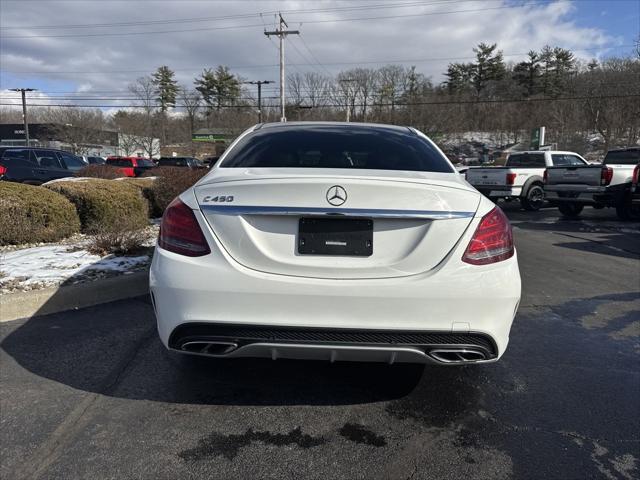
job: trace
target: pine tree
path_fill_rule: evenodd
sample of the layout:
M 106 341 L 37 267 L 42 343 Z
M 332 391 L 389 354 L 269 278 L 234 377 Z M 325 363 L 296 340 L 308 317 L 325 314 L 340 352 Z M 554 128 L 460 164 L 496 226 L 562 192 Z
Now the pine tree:
M 526 98 L 534 95 L 537 91 L 540 79 L 540 58 L 537 52 L 533 51 L 529 51 L 527 60 L 519 63 L 513 68 L 513 78 L 518 84 L 524 88 Z
M 202 98 L 206 105 L 209 115 L 214 109 L 218 110 L 226 105 L 233 105 L 240 98 L 241 88 L 239 79 L 230 72 L 228 67 L 220 65 L 214 71 L 210 69 L 205 69 L 200 77 L 195 79 L 196 90 L 201 94 Z
M 175 75 L 173 71 L 167 66 L 160 66 L 152 76 L 155 88 L 156 100 L 161 112 L 166 112 L 171 107 L 175 107 L 177 92 L 178 94 L 178 84 L 174 77 Z
M 489 82 L 501 80 L 504 76 L 506 71 L 501 50 L 496 52 L 497 44 L 488 45 L 484 43 L 480 43 L 477 48 L 472 49 L 476 55 L 475 71 L 473 77 L 473 84 L 478 96 L 485 90 Z

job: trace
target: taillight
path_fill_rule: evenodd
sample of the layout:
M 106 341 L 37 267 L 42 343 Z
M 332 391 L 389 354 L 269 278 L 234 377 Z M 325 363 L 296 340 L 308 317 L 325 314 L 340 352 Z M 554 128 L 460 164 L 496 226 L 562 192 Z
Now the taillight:
M 483 217 L 474 234 L 462 258 L 462 261 L 474 265 L 484 265 L 503 261 L 513 256 L 514 250 L 512 231 L 511 226 L 506 216 L 499 207 L 496 207 Z
M 517 174 L 515 173 L 507 173 L 506 176 L 506 184 L 509 185 L 514 185 Z
M 613 175 L 613 169 L 610 167 L 602 167 L 601 172 L 601 186 L 605 186 L 609 185 L 612 179 Z
M 545 183 L 546 184 L 548 180 L 548 172 L 545 168 L 543 175 L 543 183 Z
M 633 185 L 637 185 L 639 183 L 640 177 L 640 164 L 638 164 L 634 169 L 632 179 L 632 183 Z M 2 173 L 0 169 L 0 175 Z M 1 170 L 2 167 L 0 167 Z
M 176 197 L 168 206 L 163 215 L 160 230 L 158 245 L 164 249 L 179 254 L 192 257 L 202 256 L 210 253 L 209 247 L 192 210 Z
M 2 176 L 6 174 L 7 170 L 6 166 L 0 165 L 0 176 Z

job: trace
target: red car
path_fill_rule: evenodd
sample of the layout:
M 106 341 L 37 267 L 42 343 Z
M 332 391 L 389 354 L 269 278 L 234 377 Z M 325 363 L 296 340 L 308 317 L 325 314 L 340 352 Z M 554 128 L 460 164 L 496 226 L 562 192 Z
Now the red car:
M 128 177 L 136 177 L 142 175 L 147 170 L 156 167 L 155 163 L 151 160 L 146 158 L 129 156 L 109 156 L 106 160 L 106 165 L 117 167 Z

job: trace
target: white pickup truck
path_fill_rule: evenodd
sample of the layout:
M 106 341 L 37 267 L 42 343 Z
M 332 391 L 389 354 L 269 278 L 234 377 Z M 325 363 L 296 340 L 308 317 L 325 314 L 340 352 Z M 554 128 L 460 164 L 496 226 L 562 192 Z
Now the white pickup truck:
M 546 168 L 556 165 L 588 165 L 587 161 L 576 153 L 560 151 L 527 151 L 510 153 L 504 167 L 473 167 L 466 171 L 466 180 L 479 191 L 494 201 L 501 198 L 509 199 L 518 198 L 524 209 L 532 211 L 540 210 L 544 202 L 543 177 Z
M 578 216 L 587 204 L 596 208 L 615 207 L 618 215 L 622 219 L 630 219 L 629 200 L 634 169 L 640 162 L 640 148 L 636 147 L 631 148 L 608 150 L 602 165 L 574 166 L 556 166 L 548 168 L 545 173 L 545 195 L 546 199 L 557 206 L 563 215 L 573 217 Z

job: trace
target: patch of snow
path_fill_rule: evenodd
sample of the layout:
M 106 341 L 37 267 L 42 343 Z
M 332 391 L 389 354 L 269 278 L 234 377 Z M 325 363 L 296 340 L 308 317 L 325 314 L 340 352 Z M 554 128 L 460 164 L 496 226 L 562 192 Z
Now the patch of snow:
M 27 248 L 8 252 L 0 255 L 0 290 L 10 287 L 32 286 L 38 288 L 55 285 L 91 274 L 101 273 L 112 274 L 122 274 L 128 272 L 132 269 L 146 265 L 150 261 L 150 256 L 146 255 L 131 257 L 109 255 L 104 257 L 92 254 L 82 248 L 74 249 L 67 245 L 50 245 Z
M 60 182 L 80 182 L 95 181 L 96 179 L 97 178 L 87 177 L 65 177 L 63 178 L 51 180 L 42 184 L 43 185 L 49 185 Z

